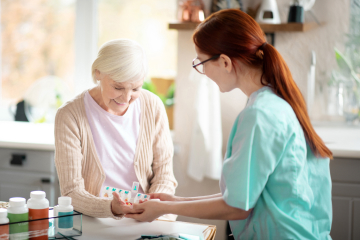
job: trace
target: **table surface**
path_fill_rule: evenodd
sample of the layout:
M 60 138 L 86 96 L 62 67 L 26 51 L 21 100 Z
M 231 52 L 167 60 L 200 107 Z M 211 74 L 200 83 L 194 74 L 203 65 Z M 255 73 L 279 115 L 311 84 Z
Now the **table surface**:
M 45 123 L 39 124 L 23 122 L 10 122 L 2 121 L 0 124 L 0 147 L 13 148 L 43 150 L 47 150 L 51 151 L 55 150 L 54 141 L 54 125 Z M 356 127 L 343 125 L 337 125 L 333 126 L 330 124 L 325 124 L 321 125 L 317 124 L 314 128 L 321 138 L 323 139 L 325 143 L 333 153 L 334 157 L 356 158 L 360 159 L 360 127 Z
M 117 220 L 110 218 L 94 218 L 83 215 L 82 224 L 82 236 L 74 238 L 79 239 L 110 239 L 133 240 L 141 237 L 141 235 L 150 235 L 171 234 L 178 233 L 194 235 L 199 237 L 198 240 L 212 240 L 215 238 L 216 226 L 176 221 L 176 222 L 165 220 L 156 220 L 150 223 L 146 222 L 138 222 L 132 219 L 125 218 L 121 220 Z

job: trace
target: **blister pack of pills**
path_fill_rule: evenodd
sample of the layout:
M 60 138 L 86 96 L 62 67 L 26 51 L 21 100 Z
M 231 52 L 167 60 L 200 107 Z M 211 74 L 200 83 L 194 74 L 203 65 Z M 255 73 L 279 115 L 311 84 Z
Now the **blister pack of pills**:
M 105 187 L 102 193 L 102 197 L 104 197 L 112 199 L 113 197 L 113 192 L 117 192 L 119 195 L 122 201 L 123 201 L 127 204 L 125 205 L 132 206 L 134 202 L 135 203 L 139 203 L 140 201 L 144 202 L 150 200 L 150 195 L 138 193 L 139 183 L 137 182 L 133 182 L 132 190 L 125 190 L 108 186 Z

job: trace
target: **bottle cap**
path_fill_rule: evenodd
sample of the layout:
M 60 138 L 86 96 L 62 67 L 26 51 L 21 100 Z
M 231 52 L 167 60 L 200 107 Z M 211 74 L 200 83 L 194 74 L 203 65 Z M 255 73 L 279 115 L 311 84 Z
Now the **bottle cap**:
M 10 198 L 9 201 L 9 206 L 12 207 L 20 207 L 25 206 L 26 200 L 25 198 L 17 197 L 12 197 L 14 198 Z
M 30 198 L 37 199 L 44 199 L 46 197 L 46 193 L 43 191 L 32 191 L 30 194 Z
M 63 196 L 64 197 L 59 197 L 58 199 L 58 203 L 59 205 L 63 205 L 64 206 L 71 205 L 71 199 L 72 201 L 71 197 L 67 197 Z
M 1 208 L 0 209 L 0 218 L 7 218 L 7 209 Z

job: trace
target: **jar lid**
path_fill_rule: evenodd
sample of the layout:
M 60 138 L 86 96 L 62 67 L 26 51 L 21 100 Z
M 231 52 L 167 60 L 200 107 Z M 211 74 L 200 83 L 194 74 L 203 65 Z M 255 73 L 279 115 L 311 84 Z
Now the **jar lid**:
M 7 218 L 7 209 L 1 208 L 0 209 L 0 218 Z
M 46 197 L 46 193 L 43 191 L 33 191 L 30 193 L 30 197 L 34 199 L 44 199 Z
M 9 201 L 9 206 L 12 207 L 20 207 L 25 206 L 26 200 L 25 198 L 17 197 L 12 197 L 14 198 L 10 198 Z
M 60 197 L 58 199 L 58 204 L 64 206 L 71 205 L 71 199 L 72 201 L 71 197 L 67 197 L 64 196 Z

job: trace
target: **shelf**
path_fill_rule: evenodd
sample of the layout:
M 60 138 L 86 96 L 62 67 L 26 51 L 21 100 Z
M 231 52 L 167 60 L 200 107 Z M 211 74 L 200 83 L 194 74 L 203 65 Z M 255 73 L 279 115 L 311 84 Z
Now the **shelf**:
M 322 22 L 319 26 L 318 24 L 314 22 L 309 22 L 311 23 L 293 23 L 271 24 L 265 24 L 261 23 L 259 24 L 262 29 L 265 33 L 286 32 L 303 32 L 311 30 L 312 30 L 324 24 Z M 200 23 L 184 22 L 171 22 L 173 23 L 169 23 L 169 29 L 182 30 L 194 30 L 197 26 Z
M 173 23 L 169 23 L 168 26 L 169 29 L 182 30 L 194 30 L 199 24 L 200 23 L 186 22 L 171 22 Z
M 271 24 L 265 24 L 261 23 L 259 24 L 262 29 L 265 33 L 284 32 L 303 32 L 311 30 L 323 25 L 324 24 L 320 24 L 320 25 L 314 22 L 309 22 L 311 23 L 291 23 Z

